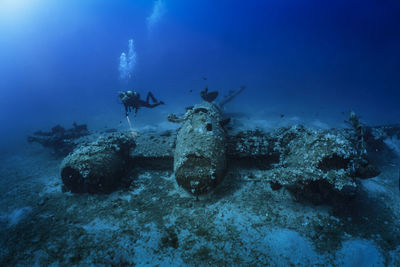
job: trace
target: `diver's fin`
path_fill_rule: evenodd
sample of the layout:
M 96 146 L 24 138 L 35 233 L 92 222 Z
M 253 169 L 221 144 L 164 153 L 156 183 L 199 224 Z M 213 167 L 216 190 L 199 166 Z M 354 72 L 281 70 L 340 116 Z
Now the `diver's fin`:
M 206 101 L 211 102 L 215 100 L 218 96 L 218 92 L 216 91 L 212 91 L 214 92 L 210 92 L 207 94 L 207 98 Z
M 211 102 L 215 100 L 218 96 L 218 91 L 216 91 L 208 92 L 208 88 L 204 89 L 204 90 L 200 92 L 200 94 L 203 100 L 208 101 L 206 102 Z

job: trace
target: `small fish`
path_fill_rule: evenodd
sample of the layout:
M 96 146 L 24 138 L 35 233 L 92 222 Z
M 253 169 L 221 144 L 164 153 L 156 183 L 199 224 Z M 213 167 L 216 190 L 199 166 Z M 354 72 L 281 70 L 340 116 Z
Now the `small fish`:
M 194 91 L 192 89 L 188 91 L 191 93 Z
M 280 118 L 284 118 L 285 116 L 285 114 L 280 114 Z
M 203 77 L 203 80 L 207 80 L 207 77 Z

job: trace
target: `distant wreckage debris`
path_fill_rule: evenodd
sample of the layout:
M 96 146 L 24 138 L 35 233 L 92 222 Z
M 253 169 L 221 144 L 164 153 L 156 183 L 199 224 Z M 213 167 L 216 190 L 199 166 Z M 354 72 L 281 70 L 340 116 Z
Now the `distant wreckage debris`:
M 56 153 L 64 156 L 71 152 L 77 145 L 76 140 L 81 137 L 89 135 L 89 132 L 86 124 L 79 125 L 74 122 L 73 124 L 73 128 L 66 129 L 59 125 L 53 127 L 50 132 L 40 131 L 36 131 L 32 136 L 28 136 L 27 140 L 30 143 L 35 142 L 39 143 L 45 147 L 52 148 Z

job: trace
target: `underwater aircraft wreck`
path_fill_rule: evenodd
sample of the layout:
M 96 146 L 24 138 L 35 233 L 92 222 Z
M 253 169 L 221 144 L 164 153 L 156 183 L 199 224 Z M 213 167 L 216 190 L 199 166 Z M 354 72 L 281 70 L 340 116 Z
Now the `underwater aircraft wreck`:
M 173 170 L 177 184 L 195 196 L 209 193 L 223 181 L 227 173 L 248 169 L 255 170 L 256 176 L 245 178 L 251 181 L 268 181 L 273 189 L 287 188 L 297 198 L 304 198 L 316 203 L 330 202 L 353 197 L 357 193 L 358 185 L 357 178 L 369 178 L 377 176 L 379 172 L 370 159 L 367 150 L 374 145 L 384 146 L 380 137 L 376 137 L 377 133 L 381 136 L 385 135 L 383 129 L 364 126 L 354 113 L 350 114 L 349 122 L 351 127 L 347 129 L 309 129 L 300 125 L 279 128 L 269 132 L 249 130 L 232 133 L 229 129 L 229 118 L 225 118 L 222 107 L 245 89 L 243 88 L 233 91 L 220 102 L 215 102 L 218 92 L 208 92 L 208 89 L 201 91 L 203 102 L 186 109 L 186 113 L 181 116 L 170 114 L 168 120 L 174 123 L 180 123 L 181 127 L 177 131 L 157 132 L 144 132 L 134 137 L 128 133 L 104 133 L 94 142 L 84 142 L 63 160 L 61 174 L 65 190 L 80 193 L 108 193 L 118 188 L 125 181 L 122 177 L 130 170 L 135 168 L 150 169 L 164 169 Z
M 172 122 L 181 122 L 182 124 L 176 138 L 176 146 L 174 154 L 174 168 L 175 178 L 178 184 L 195 195 L 206 193 L 223 179 L 227 168 L 227 157 L 226 153 L 227 141 L 227 132 L 224 126 L 229 122 L 229 118 L 224 120 L 221 108 L 246 88 L 243 85 L 240 89 L 234 92 L 220 103 L 212 102 L 218 97 L 218 91 L 208 92 L 208 87 L 200 92 L 203 102 L 187 109 L 186 113 L 180 118 L 173 114 L 169 115 L 168 120 Z

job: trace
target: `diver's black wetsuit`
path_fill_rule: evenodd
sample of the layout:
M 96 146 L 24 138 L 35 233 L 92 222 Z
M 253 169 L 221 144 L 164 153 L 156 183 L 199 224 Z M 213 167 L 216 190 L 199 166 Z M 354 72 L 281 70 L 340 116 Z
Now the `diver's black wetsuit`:
M 148 93 L 145 101 L 141 99 L 139 94 L 135 92 L 127 91 L 129 92 L 124 92 L 120 94 L 120 97 L 125 108 L 126 114 L 127 117 L 132 110 L 133 109 L 135 109 L 134 117 L 137 113 L 140 107 L 142 107 L 153 108 L 165 103 L 162 101 L 157 101 L 157 100 L 151 92 Z M 150 98 L 153 103 L 152 105 L 150 102 Z

